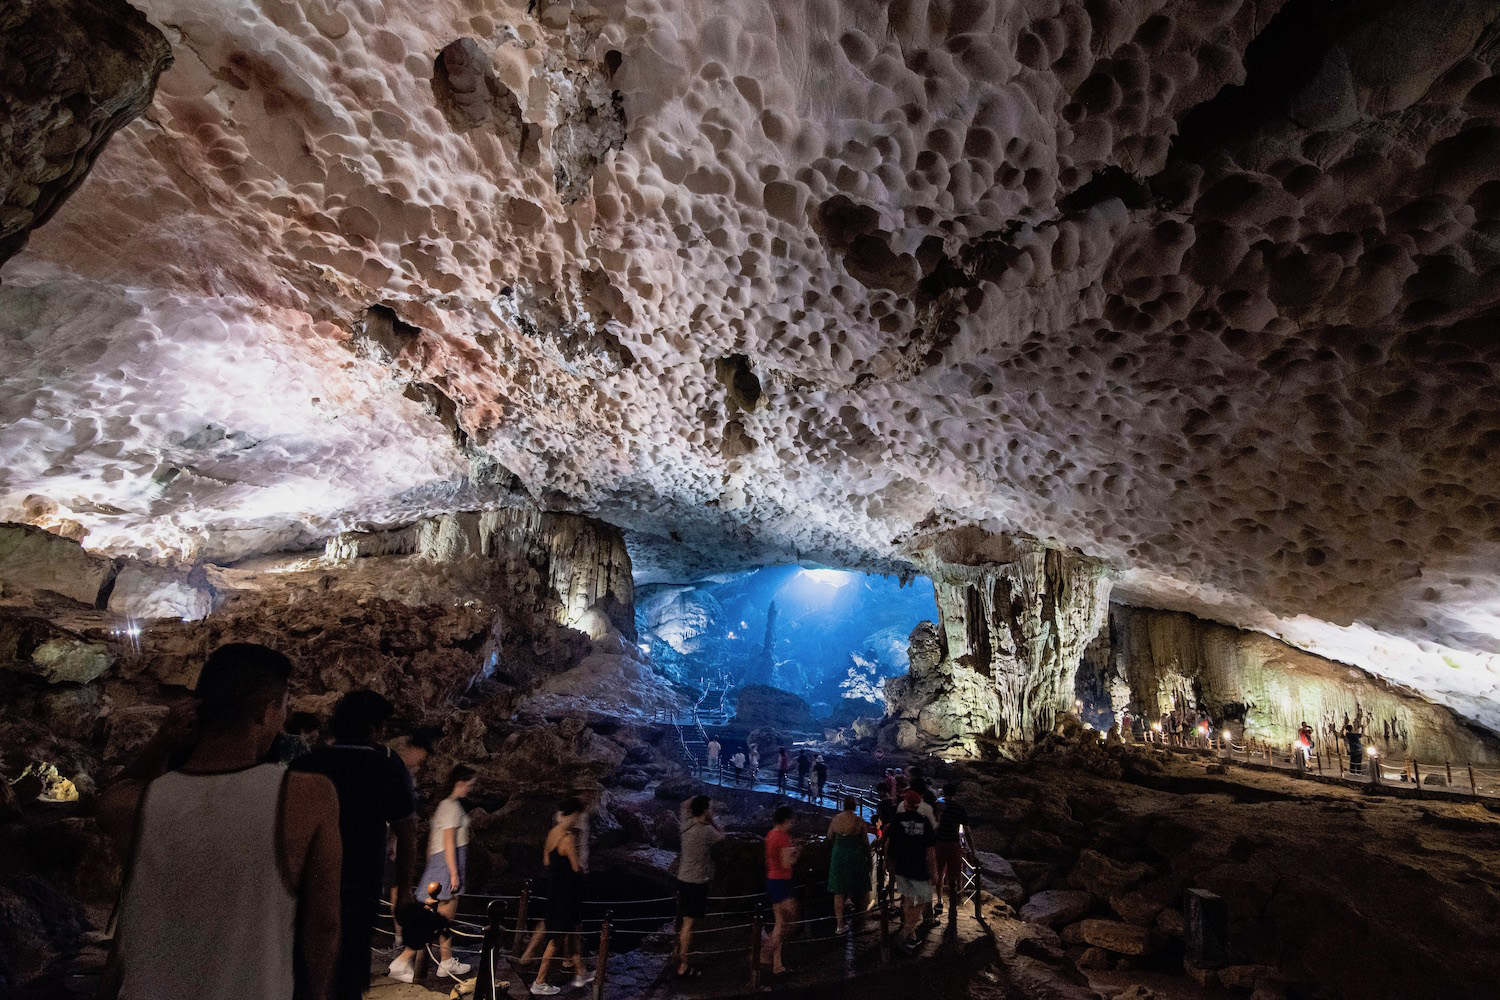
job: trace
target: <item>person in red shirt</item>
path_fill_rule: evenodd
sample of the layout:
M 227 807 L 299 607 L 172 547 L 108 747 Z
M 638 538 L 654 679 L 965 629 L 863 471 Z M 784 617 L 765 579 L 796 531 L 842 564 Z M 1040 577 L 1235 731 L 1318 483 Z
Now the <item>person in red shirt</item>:
M 797 919 L 797 905 L 793 889 L 793 868 L 798 852 L 789 833 L 795 816 L 790 806 L 782 805 L 773 812 L 773 828 L 765 838 L 767 882 L 767 890 L 774 916 L 774 927 L 762 946 L 762 962 L 770 962 L 774 976 L 782 976 L 789 972 L 782 960 L 782 946 L 790 927 Z

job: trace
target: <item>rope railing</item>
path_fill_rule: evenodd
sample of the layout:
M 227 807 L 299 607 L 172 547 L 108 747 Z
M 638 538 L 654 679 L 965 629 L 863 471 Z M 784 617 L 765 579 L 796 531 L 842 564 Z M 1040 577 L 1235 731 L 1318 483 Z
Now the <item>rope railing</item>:
M 681 927 L 681 904 L 677 896 L 585 902 L 589 905 L 612 907 L 677 903 L 677 913 L 616 917 L 612 908 L 600 918 L 586 918 L 580 928 L 563 932 L 545 929 L 545 921 L 528 920 L 529 906 L 545 898 L 531 895 L 529 885 L 516 895 L 472 895 L 489 901 L 484 925 L 462 920 L 450 921 L 449 931 L 468 941 L 481 940 L 475 996 L 488 1000 L 500 1000 L 499 968 L 502 954 L 508 950 L 514 967 L 529 949 L 521 946 L 540 932 L 553 937 L 596 942 L 592 1000 L 604 1000 L 609 969 L 610 934 L 622 927 L 638 926 L 631 934 L 651 934 L 648 925 L 674 925 L 674 939 Z M 674 964 L 687 960 L 745 957 L 751 987 L 758 990 L 762 977 L 761 950 L 774 926 L 760 892 L 708 897 L 721 905 L 754 901 L 749 906 L 715 910 L 705 918 L 731 918 L 730 924 L 693 928 L 693 939 L 712 941 L 749 932 L 749 942 L 729 947 L 692 948 L 684 954 L 675 948 L 669 960 Z M 782 945 L 800 947 L 878 936 L 880 965 L 890 960 L 893 928 L 889 919 L 894 898 L 887 892 L 884 852 L 872 852 L 875 896 L 868 909 L 850 915 L 877 918 L 856 930 L 854 918 L 847 921 L 842 933 L 798 935 L 797 930 L 807 931 L 832 919 L 826 912 L 781 922 L 783 930 L 792 932 Z M 936 887 L 948 900 L 946 937 L 956 935 L 959 905 L 972 900 L 975 919 L 982 919 L 982 873 L 971 845 L 965 844 L 960 867 L 946 885 Z
M 1317 774 L 1326 780 L 1335 778 L 1349 784 L 1368 786 L 1387 784 L 1412 787 L 1419 792 L 1447 789 L 1451 794 L 1485 797 L 1500 797 L 1500 768 L 1448 761 L 1428 762 L 1409 757 L 1389 757 L 1372 744 L 1356 758 L 1347 753 L 1339 741 L 1330 740 L 1328 749 L 1290 745 L 1284 747 L 1253 739 L 1243 745 L 1221 735 L 1210 748 L 1223 759 L 1303 774 Z M 1156 741 L 1146 740 L 1163 751 L 1205 749 L 1170 744 L 1158 736 Z

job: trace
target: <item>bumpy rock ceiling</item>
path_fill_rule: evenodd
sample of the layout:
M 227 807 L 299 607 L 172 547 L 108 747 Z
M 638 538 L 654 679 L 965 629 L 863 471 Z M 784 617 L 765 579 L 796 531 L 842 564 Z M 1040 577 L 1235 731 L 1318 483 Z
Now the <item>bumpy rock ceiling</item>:
M 1086 0 L 813 0 L 801 2 L 394 0 L 141 0 L 176 56 L 145 116 L 115 136 L 84 186 L 1 273 L 0 516 L 87 528 L 90 547 L 176 558 L 223 558 L 316 540 L 339 527 L 470 508 L 524 493 L 545 506 L 591 511 L 636 531 L 643 566 L 672 543 L 682 560 L 892 565 L 922 533 L 960 524 L 1031 535 L 1105 559 L 1119 572 L 1116 595 L 1256 627 L 1375 668 L 1500 729 L 1500 506 L 1495 267 L 1500 263 L 1500 14 L 1493 0 Z

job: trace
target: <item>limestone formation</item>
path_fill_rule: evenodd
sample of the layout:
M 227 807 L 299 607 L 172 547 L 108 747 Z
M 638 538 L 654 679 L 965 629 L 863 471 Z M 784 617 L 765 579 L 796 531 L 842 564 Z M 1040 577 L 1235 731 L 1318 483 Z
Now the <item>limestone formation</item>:
M 1075 675 L 1085 647 L 1099 630 L 1107 608 L 1109 582 L 1102 566 L 1092 560 L 1043 546 L 1032 540 L 1001 538 L 968 530 L 936 537 L 923 544 L 924 567 L 934 581 L 943 623 L 940 637 L 927 625 L 913 631 L 909 676 L 888 681 L 886 689 L 897 744 L 909 748 L 932 744 L 973 753 L 976 736 L 1002 742 L 1028 741 L 1049 729 L 1074 702 Z
M 541 512 L 533 508 L 511 507 L 425 519 L 394 530 L 337 535 L 326 543 L 324 561 L 333 565 L 371 556 L 410 556 L 422 562 L 438 564 L 473 580 L 485 579 L 529 601 L 533 609 L 569 627 L 581 625 L 590 611 L 602 614 L 624 637 L 635 639 L 634 588 L 630 559 L 619 530 L 590 518 Z
M 780 4 L 670 0 L 396 4 L 139 1 L 146 20 L 171 34 L 174 57 L 148 116 L 115 134 L 83 186 L 6 266 L 0 297 L 0 517 L 23 521 L 28 497 L 42 497 L 102 555 L 222 561 L 319 543 L 357 524 L 400 524 L 517 499 L 603 517 L 633 532 L 638 565 L 659 581 L 777 559 L 909 570 L 909 539 L 964 524 L 1082 552 L 1118 570 L 1118 596 L 1260 629 L 1415 689 L 1494 729 L 1497 660 L 1495 340 L 1492 325 L 1500 120 L 1489 0 L 1190 3 L 922 0 Z M 41 173 L 4 181 L 7 235 L 54 207 L 125 112 L 141 107 L 165 52 L 141 18 L 119 3 L 8 5 L 6 66 L 58 69 L 56 88 L 4 82 L 3 160 Z M 97 39 L 73 29 L 34 34 L 23 25 L 66 8 L 125 48 L 101 58 Z M 355 348 L 380 310 L 401 324 L 400 350 L 386 358 Z M 62 121 L 95 74 L 136 85 L 85 101 L 86 123 Z
M 1290 744 L 1303 720 L 1313 726 L 1326 752 L 1348 721 L 1366 735 L 1366 741 L 1401 760 L 1411 755 L 1422 761 L 1500 762 L 1500 741 L 1472 727 L 1445 708 L 1353 667 L 1298 650 L 1263 634 L 1239 630 L 1183 614 L 1113 605 L 1103 653 L 1090 658 L 1094 677 L 1087 687 L 1108 698 L 1108 708 L 1117 715 L 1127 707 L 1152 719 L 1175 708 L 1206 708 L 1219 727 L 1229 726 L 1232 739 L 1243 743 L 1247 734 L 1280 745 Z
M 172 63 L 167 39 L 125 0 L 12 0 L 0 12 L 0 158 L 0 266 L 21 250 L 31 231 L 47 222 L 82 182 L 111 136 L 147 109 L 160 74 Z

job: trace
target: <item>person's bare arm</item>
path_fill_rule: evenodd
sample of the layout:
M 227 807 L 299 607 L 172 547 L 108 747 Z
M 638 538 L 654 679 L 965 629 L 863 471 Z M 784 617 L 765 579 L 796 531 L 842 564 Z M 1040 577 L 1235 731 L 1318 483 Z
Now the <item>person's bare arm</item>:
M 161 725 L 132 761 L 100 796 L 96 819 L 100 827 L 113 842 L 122 859 L 129 852 L 142 796 L 146 785 L 164 772 L 173 753 L 193 743 L 197 733 L 196 701 L 186 700 L 172 706 Z
M 457 828 L 449 827 L 443 831 L 444 853 L 450 876 L 451 891 L 453 895 L 457 895 L 461 889 L 460 881 L 463 874 L 458 869 Z
M 397 874 L 396 897 L 396 907 L 401 908 L 414 902 L 413 887 L 420 874 L 418 867 L 418 829 L 416 816 L 412 815 L 398 821 L 393 827 L 396 845 L 395 870 Z
M 558 847 L 559 853 L 569 860 L 571 866 L 576 873 L 582 873 L 582 868 L 578 857 L 576 841 L 576 837 L 571 833 L 563 837 Z
M 325 776 L 308 773 L 294 773 L 288 776 L 286 835 L 292 846 L 304 845 L 300 853 L 300 871 L 296 872 L 299 902 L 299 939 L 301 943 L 303 990 L 299 995 L 309 1000 L 329 1000 L 337 957 L 340 929 L 340 879 L 342 848 L 338 825 L 338 799 L 332 784 Z

